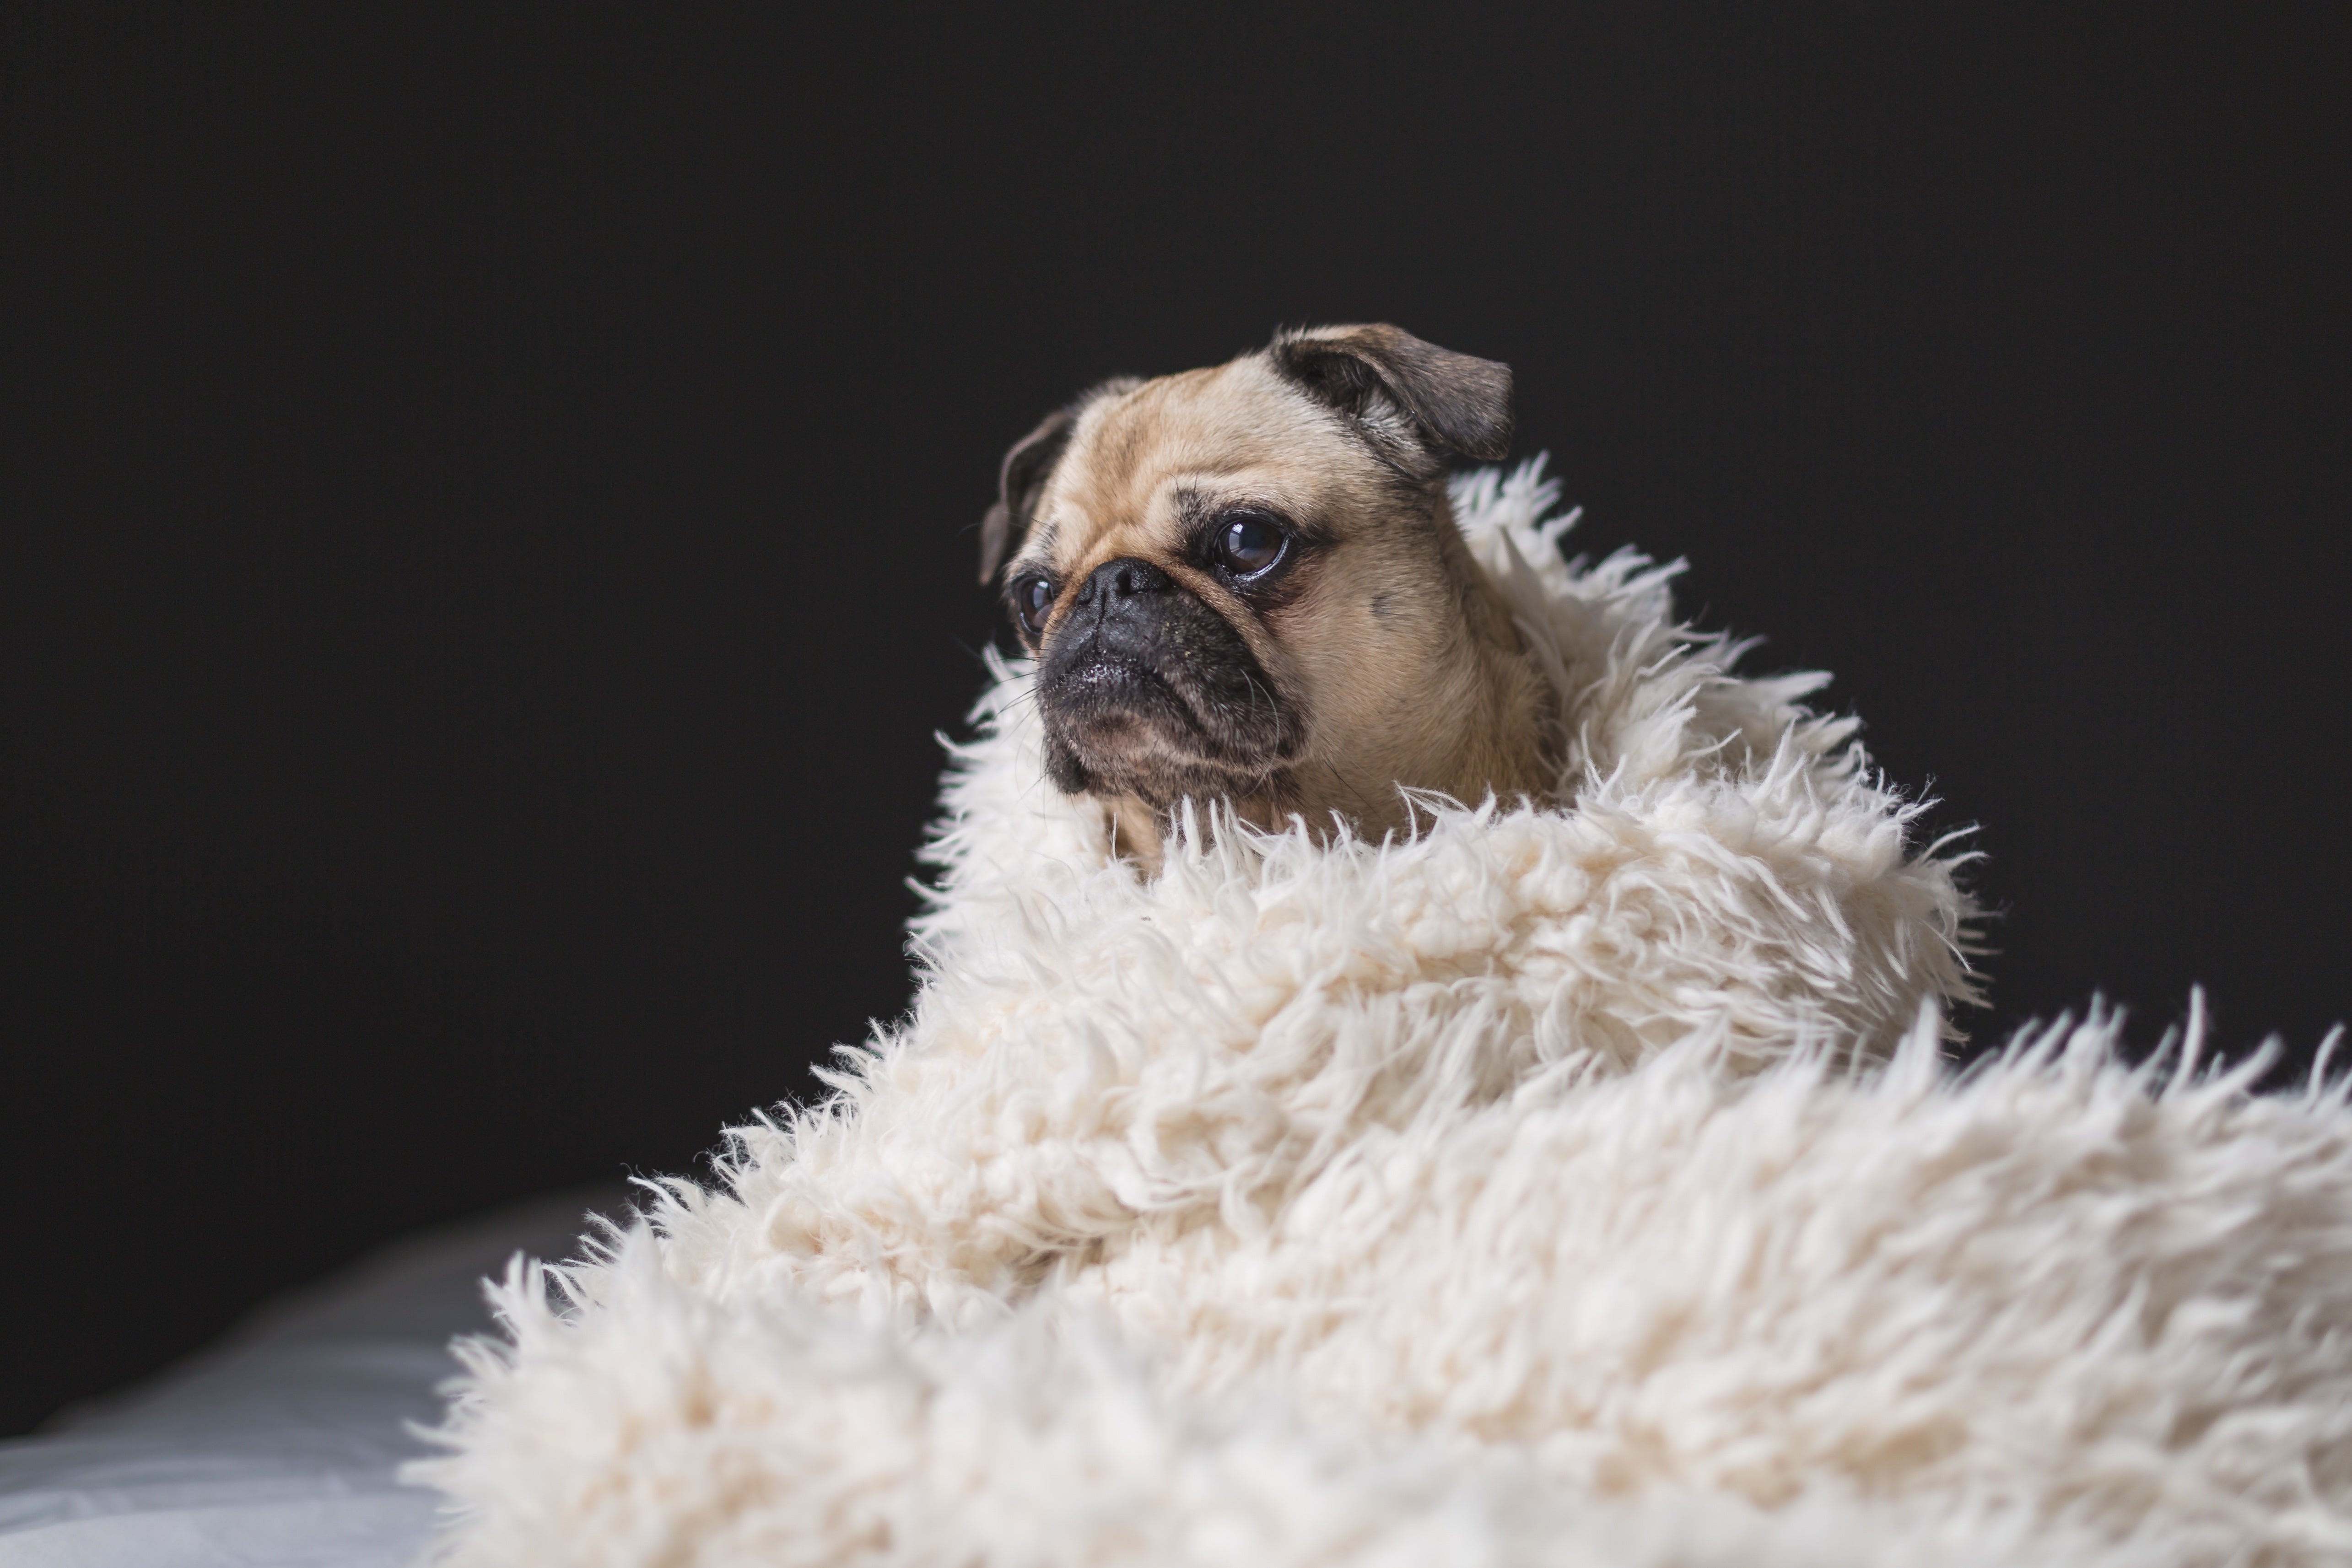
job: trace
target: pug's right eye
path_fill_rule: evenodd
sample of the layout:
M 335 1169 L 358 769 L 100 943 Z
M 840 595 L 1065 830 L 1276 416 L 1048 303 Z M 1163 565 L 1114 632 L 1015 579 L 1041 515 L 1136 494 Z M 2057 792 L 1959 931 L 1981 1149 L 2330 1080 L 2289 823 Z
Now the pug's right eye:
M 1042 575 L 1026 574 L 1013 584 L 1012 596 L 1014 612 L 1023 627 L 1033 638 L 1041 635 L 1055 597 L 1050 580 Z

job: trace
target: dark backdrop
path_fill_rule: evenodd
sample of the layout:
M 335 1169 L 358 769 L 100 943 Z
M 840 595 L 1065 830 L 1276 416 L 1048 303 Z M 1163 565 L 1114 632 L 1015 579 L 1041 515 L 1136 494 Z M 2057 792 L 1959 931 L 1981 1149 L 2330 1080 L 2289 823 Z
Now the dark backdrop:
M 1982 823 L 1978 887 L 2000 910 L 1986 1035 L 2105 994 L 2132 1003 L 2144 1046 L 2206 985 L 2230 1049 L 2277 1029 L 2302 1052 L 2351 1007 L 2345 794 L 2347 351 L 2342 7 L 2224 16 L 2138 6 L 2097 23 L 1993 22 L 1977 7 L 1811 8 L 1749 18 L 1639 7 L 1641 28 L 1435 14 L 1391 32 L 1348 16 L 1205 28 L 1182 10 L 1128 12 L 1116 35 L 1080 16 L 634 32 L 602 12 L 430 29 L 411 19 L 27 16 L 5 44 L 7 878 L 0 1431 L 196 1345 L 247 1303 L 404 1228 L 580 1178 L 688 1168 L 727 1120 L 812 1088 L 805 1064 L 907 998 L 898 933 L 945 728 L 974 695 L 995 612 L 972 581 L 975 524 L 1003 446 L 1083 382 L 1219 360 L 1286 322 L 1379 319 L 1517 367 L 1523 453 L 1547 449 L 1586 516 L 1574 544 L 1690 557 L 1686 603 L 1709 622 L 1770 635 L 1759 663 L 1827 666 L 1895 778 L 1940 796 L 1937 824 Z

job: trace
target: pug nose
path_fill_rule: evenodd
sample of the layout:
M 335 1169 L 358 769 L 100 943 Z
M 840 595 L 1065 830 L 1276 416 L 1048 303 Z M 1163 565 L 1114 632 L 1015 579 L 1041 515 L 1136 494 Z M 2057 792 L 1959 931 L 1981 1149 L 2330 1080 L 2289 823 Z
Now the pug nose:
M 1171 580 L 1159 569 L 1139 558 L 1118 558 L 1097 567 L 1081 585 L 1075 602 L 1083 608 L 1100 604 L 1108 609 L 1120 601 L 1165 592 L 1171 585 Z

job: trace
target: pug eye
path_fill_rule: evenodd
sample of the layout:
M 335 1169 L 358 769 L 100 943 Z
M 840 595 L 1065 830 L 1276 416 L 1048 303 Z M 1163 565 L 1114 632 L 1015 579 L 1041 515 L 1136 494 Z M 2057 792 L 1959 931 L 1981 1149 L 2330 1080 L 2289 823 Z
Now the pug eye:
M 1236 577 L 1252 578 L 1266 572 L 1284 557 L 1288 535 L 1275 520 L 1263 515 L 1243 513 L 1222 523 L 1213 539 L 1211 551 L 1214 563 Z
M 1051 581 L 1042 575 L 1029 574 L 1017 580 L 1013 586 L 1012 598 L 1016 617 L 1032 637 L 1040 636 L 1055 597 Z

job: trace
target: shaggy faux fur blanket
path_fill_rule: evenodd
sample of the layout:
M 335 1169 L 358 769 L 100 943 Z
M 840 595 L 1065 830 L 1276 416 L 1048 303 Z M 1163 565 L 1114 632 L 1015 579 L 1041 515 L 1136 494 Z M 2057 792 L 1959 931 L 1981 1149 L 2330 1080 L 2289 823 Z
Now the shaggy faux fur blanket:
M 517 1263 L 500 1295 L 512 1343 L 472 1345 L 441 1458 L 419 1469 L 455 1505 L 439 1559 L 469 1564 L 2246 1563 L 2347 1560 L 2352 1538 L 2352 1124 L 2340 1088 L 2269 1098 L 2176 1051 L 2155 1067 L 2121 1064 L 2106 1021 L 2049 1030 L 1960 1075 L 1943 1060 L 1944 1005 L 1967 992 L 1967 898 L 1840 721 L 1801 706 L 1815 680 L 1735 675 L 1736 647 L 1675 623 L 1666 570 L 1623 553 L 1588 569 L 1562 561 L 1551 486 L 1533 468 L 1462 480 L 1456 511 L 1557 691 L 1558 796 L 1540 807 L 1423 801 L 1413 837 L 1378 844 L 1195 824 L 1150 880 L 1110 854 L 1100 823 L 1043 781 L 1026 669 L 1004 668 L 948 779 L 912 1014 L 844 1061 L 830 1103 L 737 1131 L 716 1187 L 668 1183 L 641 1224 L 556 1271 Z

